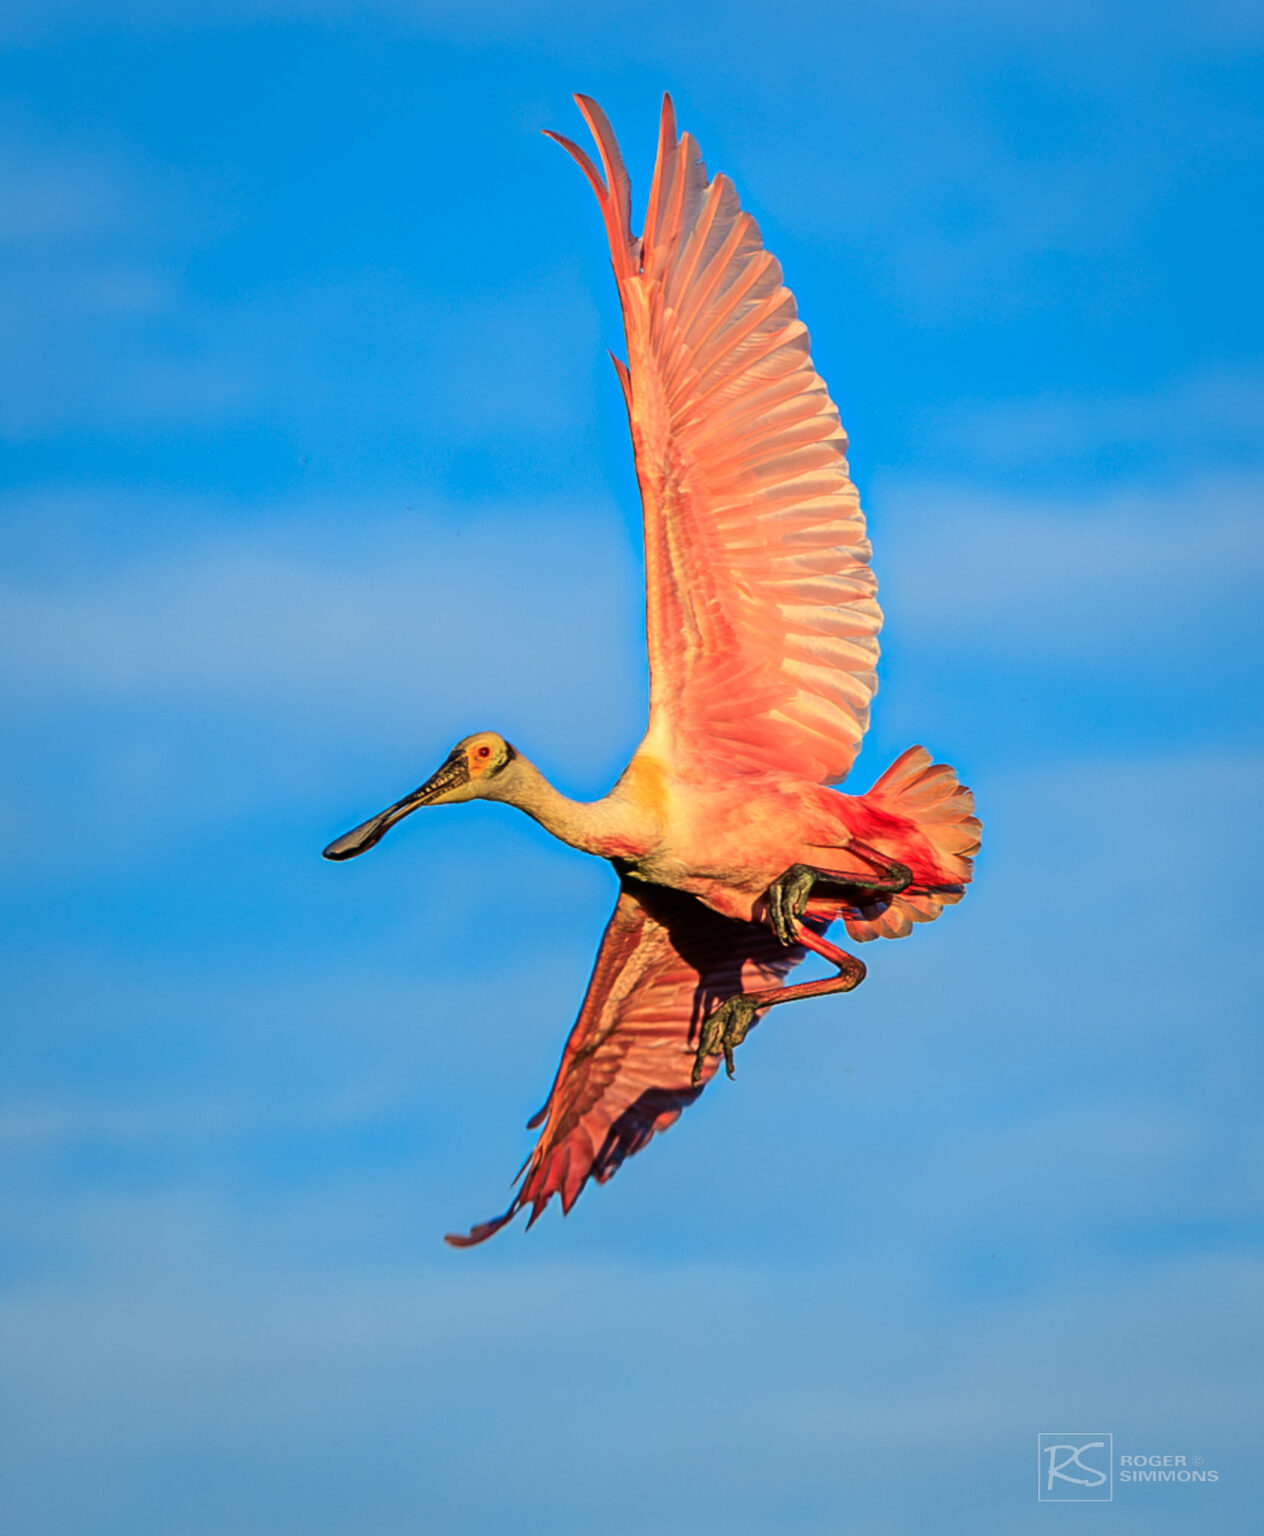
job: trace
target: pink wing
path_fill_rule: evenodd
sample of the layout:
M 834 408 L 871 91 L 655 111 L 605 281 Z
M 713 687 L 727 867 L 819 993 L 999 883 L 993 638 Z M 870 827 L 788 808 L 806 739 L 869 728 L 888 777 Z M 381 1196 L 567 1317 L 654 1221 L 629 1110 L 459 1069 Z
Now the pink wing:
M 693 1087 L 691 1077 L 699 1025 L 720 1001 L 739 992 L 776 984 L 807 953 L 803 948 L 784 948 L 767 929 L 722 918 L 689 896 L 655 885 L 624 886 L 602 941 L 585 1000 L 564 1051 L 548 1101 L 528 1127 L 543 1126 L 510 1208 L 501 1216 L 445 1240 L 456 1247 L 470 1246 L 489 1238 L 526 1205 L 532 1206 L 529 1227 L 556 1193 L 567 1213 L 590 1176 L 605 1183 L 626 1157 L 641 1150 L 656 1133 L 670 1127 L 715 1073 L 719 1058 L 706 1060 L 703 1084 Z
M 723 174 L 709 181 L 692 136 L 677 138 L 670 97 L 664 100 L 657 160 L 641 239 L 631 234 L 629 180 L 609 125 L 597 104 L 580 95 L 577 101 L 597 142 L 605 180 L 582 149 L 553 133 L 587 173 L 602 207 L 623 309 L 629 356 L 627 368 L 617 362 L 627 401 L 644 512 L 651 695 L 650 745 L 685 770 L 723 762 L 728 772 L 782 770 L 819 782 L 847 774 L 868 723 L 881 622 L 863 517 L 845 458 L 846 438 L 835 406 L 811 362 L 808 337 L 775 259 L 763 249 L 758 228 Z

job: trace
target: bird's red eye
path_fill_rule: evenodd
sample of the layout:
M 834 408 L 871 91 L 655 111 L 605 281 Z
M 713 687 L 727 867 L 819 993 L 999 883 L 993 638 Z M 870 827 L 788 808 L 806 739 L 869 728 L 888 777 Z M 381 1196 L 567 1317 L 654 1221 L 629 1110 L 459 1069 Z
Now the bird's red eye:
M 483 746 L 477 750 L 477 756 L 482 759 L 487 759 L 490 755 L 490 748 Z

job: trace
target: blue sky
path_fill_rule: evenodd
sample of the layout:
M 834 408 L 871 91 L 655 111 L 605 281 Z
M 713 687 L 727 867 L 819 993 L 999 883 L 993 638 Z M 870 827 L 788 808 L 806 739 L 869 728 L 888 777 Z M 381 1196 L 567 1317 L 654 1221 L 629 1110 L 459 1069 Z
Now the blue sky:
M 284 0 L 41 2 L 0 16 L 0 668 L 6 1021 L 0 1043 L 0 1526 L 26 1536 L 490 1536 L 508 1529 L 573 1536 L 609 1525 L 631 1536 L 906 1536 L 934 1529 L 1004 1536 L 1086 1527 L 1137 1536 L 1254 1530 L 1259 1501 L 1260 1091 L 1258 917 L 1264 364 L 1260 363 L 1264 27 L 1247 4 L 467 5 Z M 858 786 L 915 739 L 956 764 L 978 793 L 987 843 L 967 902 L 906 942 L 871 946 L 861 992 L 773 1015 L 683 1123 L 561 1219 L 456 1255 L 438 1237 L 502 1208 L 610 909 L 613 877 L 497 806 L 417 816 L 362 862 L 322 864 L 323 843 L 420 780 L 468 730 L 500 728 L 574 794 L 603 793 L 641 733 L 645 698 L 637 508 L 622 406 L 604 348 L 619 345 L 618 313 L 591 194 L 539 128 L 577 134 L 572 89 L 606 106 L 643 193 L 664 87 L 713 168 L 731 173 L 784 267 L 851 436 L 887 617 L 881 687 Z M 1062 1511 L 1034 1500 L 1036 1432 L 1109 1428 L 1120 1450 L 1202 1454 L 1217 1485 L 1120 1489 L 1113 1504 Z

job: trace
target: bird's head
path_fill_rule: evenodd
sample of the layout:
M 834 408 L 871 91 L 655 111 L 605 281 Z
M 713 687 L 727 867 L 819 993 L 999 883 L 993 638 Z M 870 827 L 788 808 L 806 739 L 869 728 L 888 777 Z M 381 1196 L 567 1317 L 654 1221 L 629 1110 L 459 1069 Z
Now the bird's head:
M 516 750 L 496 732 L 482 731 L 461 740 L 431 777 L 410 794 L 329 844 L 323 851 L 324 858 L 341 861 L 351 858 L 374 846 L 390 828 L 414 810 L 424 806 L 459 803 L 481 798 L 499 798 L 497 791 L 504 786 L 501 777 L 517 758 Z

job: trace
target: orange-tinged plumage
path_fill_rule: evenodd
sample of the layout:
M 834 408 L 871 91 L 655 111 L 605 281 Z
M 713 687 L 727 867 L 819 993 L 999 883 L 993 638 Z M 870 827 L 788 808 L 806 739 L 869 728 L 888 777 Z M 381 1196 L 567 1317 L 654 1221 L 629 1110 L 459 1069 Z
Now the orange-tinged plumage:
M 597 104 L 582 96 L 578 103 L 596 139 L 606 182 L 579 147 L 553 134 L 586 170 L 603 212 L 624 314 L 628 351 L 625 388 L 645 520 L 648 643 L 651 671 L 650 744 L 675 765 L 730 775 L 767 769 L 819 782 L 842 780 L 859 750 L 873 693 L 881 616 L 858 496 L 847 471 L 845 434 L 824 383 L 811 365 L 807 333 L 775 259 L 762 249 L 758 228 L 722 174 L 709 181 L 692 136 L 677 137 L 670 99 L 665 100 L 642 240 L 631 234 L 628 178 L 608 123 Z
M 644 740 L 610 795 L 589 805 L 567 800 L 525 757 L 491 731 L 465 739 L 420 789 L 329 846 L 335 860 L 361 853 L 415 807 L 485 797 L 516 805 L 569 844 L 613 861 L 621 892 L 548 1101 L 530 1125 L 541 1129 L 510 1210 L 451 1243 L 481 1242 L 527 1204 L 533 1221 L 555 1193 L 568 1211 L 588 1178 L 607 1179 L 623 1159 L 676 1119 L 769 1006 L 856 987 L 865 967 L 823 937 L 837 919 L 856 941 L 901 937 L 962 897 L 980 837 L 971 794 L 921 747 L 909 748 L 864 796 L 830 789 L 849 772 L 868 724 L 882 620 L 858 496 L 848 474 L 845 435 L 778 267 L 724 175 L 709 180 L 692 136 L 677 136 L 670 98 L 665 98 L 642 236 L 632 234 L 630 181 L 606 117 L 590 98 L 577 96 L 602 167 L 571 141 L 550 133 L 579 163 L 598 197 L 623 311 L 629 360 L 615 363 L 628 412 L 644 515 L 651 712 Z M 826 981 L 776 986 L 810 949 L 832 961 L 838 974 Z

